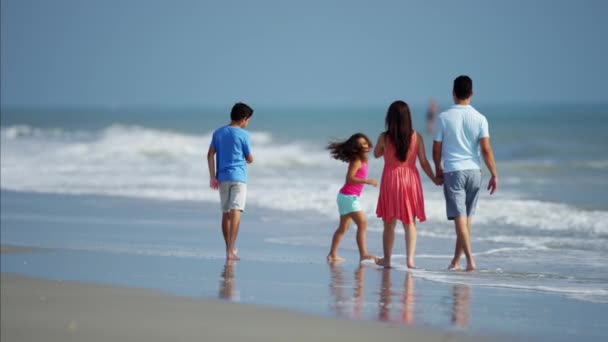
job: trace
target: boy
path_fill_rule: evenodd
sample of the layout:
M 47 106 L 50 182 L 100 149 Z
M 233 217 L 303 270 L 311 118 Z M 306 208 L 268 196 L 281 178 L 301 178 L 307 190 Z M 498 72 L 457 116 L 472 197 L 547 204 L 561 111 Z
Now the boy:
M 207 156 L 210 178 L 210 187 L 215 190 L 219 189 L 222 212 L 222 231 L 226 246 L 226 260 L 238 260 L 235 244 L 239 229 L 241 212 L 245 209 L 247 186 L 247 168 L 246 163 L 253 163 L 253 157 L 251 153 L 249 133 L 245 130 L 253 113 L 253 109 L 247 105 L 239 102 L 234 105 L 231 111 L 231 121 L 229 125 L 221 127 L 214 131 Z M 217 153 L 217 168 L 214 158 Z

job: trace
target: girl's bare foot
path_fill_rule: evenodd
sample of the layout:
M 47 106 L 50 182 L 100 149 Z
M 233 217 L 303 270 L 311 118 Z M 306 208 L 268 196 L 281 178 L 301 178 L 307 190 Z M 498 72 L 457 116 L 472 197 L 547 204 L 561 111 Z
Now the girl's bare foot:
M 391 268 L 391 266 L 390 261 L 388 261 L 383 258 L 380 258 L 375 261 L 377 265 L 382 266 L 385 268 Z
M 340 263 L 345 261 L 345 259 L 340 257 L 336 255 L 331 255 L 331 254 L 327 256 L 327 262 L 330 263 Z
M 455 264 L 453 263 L 449 265 L 448 268 L 449 271 L 457 271 L 461 270 L 461 268 L 459 264 Z

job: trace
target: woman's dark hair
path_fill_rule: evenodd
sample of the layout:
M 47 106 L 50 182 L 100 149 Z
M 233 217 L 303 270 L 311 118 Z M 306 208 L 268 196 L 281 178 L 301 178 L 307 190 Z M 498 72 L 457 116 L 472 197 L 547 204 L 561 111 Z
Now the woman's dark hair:
M 396 100 L 388 108 L 385 121 L 386 127 L 385 136 L 396 146 L 396 158 L 402 162 L 406 160 L 407 152 L 410 146 L 411 137 L 413 132 L 410 108 L 404 101 Z
M 232 107 L 231 112 L 231 120 L 234 121 L 239 121 L 242 119 L 251 117 L 253 114 L 253 109 L 245 103 L 239 102 Z
M 344 141 L 330 142 L 326 148 L 330 151 L 331 156 L 335 159 L 340 160 L 346 162 L 350 162 L 361 156 L 361 155 L 367 151 L 364 151 L 359 143 L 359 139 L 364 138 L 367 142 L 370 149 L 374 146 L 371 141 L 364 133 L 355 133 L 351 137 Z

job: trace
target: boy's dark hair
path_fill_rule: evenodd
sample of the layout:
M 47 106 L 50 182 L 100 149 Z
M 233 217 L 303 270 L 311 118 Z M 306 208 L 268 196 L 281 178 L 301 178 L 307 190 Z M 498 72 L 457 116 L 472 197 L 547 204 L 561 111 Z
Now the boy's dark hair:
M 454 81 L 453 90 L 455 95 L 457 99 L 461 100 L 465 100 L 471 96 L 473 88 L 473 84 L 471 78 L 465 75 L 462 75 L 457 77 Z
M 237 102 L 232 108 L 230 116 L 232 121 L 239 121 L 245 118 L 250 118 L 253 114 L 253 109 L 246 104 L 241 102 Z
M 395 150 L 396 158 L 402 162 L 406 160 L 407 154 L 410 147 L 411 137 L 413 133 L 413 129 L 410 109 L 407 103 L 400 100 L 392 102 L 388 109 L 385 120 L 386 129 L 385 136 L 395 145 Z
M 346 162 L 350 162 L 354 160 L 360 156 L 363 152 L 361 146 L 358 142 L 359 138 L 364 138 L 367 142 L 370 149 L 374 146 L 371 141 L 364 133 L 354 133 L 351 137 L 344 141 L 330 142 L 326 148 L 330 151 L 331 156 L 335 159 L 340 160 Z

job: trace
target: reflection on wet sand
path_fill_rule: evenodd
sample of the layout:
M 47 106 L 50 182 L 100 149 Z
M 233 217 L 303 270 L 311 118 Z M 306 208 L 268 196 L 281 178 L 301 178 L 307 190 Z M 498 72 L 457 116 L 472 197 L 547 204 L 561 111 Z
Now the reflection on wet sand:
M 469 320 L 469 312 L 470 290 L 470 286 L 465 284 L 457 284 L 453 286 L 453 294 L 452 315 L 451 320 L 453 325 L 460 328 L 464 328 L 468 326 Z
M 364 265 L 359 265 L 355 270 L 354 275 L 353 292 L 351 297 L 349 293 L 350 286 L 347 285 L 342 267 L 334 264 L 330 264 L 331 278 L 329 287 L 332 300 L 330 307 L 338 316 L 342 317 L 358 319 L 362 318 L 362 312 L 364 305 L 364 278 L 366 266 Z
M 393 292 L 391 278 L 392 273 L 390 269 L 382 269 L 382 275 L 379 304 L 379 313 L 378 317 L 382 321 L 398 322 L 407 324 L 411 324 L 414 320 L 414 305 L 415 301 L 414 292 L 414 283 L 412 274 L 408 272 L 405 273 L 404 288 L 402 293 L 399 291 Z M 393 295 L 398 295 L 401 294 L 400 305 L 392 305 Z M 398 308 L 395 310 L 401 310 L 401 315 L 397 318 L 392 318 L 391 312 L 393 308 Z
M 236 301 L 240 300 L 238 291 L 235 285 L 235 278 L 234 267 L 237 261 L 233 260 L 227 260 L 225 264 L 222 272 L 220 277 L 219 298 L 232 301 Z

